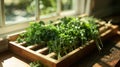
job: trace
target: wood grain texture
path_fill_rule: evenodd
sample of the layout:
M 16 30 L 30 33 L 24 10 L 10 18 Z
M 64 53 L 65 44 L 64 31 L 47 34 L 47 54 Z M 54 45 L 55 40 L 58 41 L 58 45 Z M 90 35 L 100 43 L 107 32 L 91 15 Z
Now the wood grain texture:
M 49 66 L 50 67 L 68 67 L 75 62 L 81 59 L 85 56 L 89 54 L 90 52 L 94 50 L 94 48 L 96 48 L 94 41 L 92 40 L 88 43 L 86 44 L 90 44 L 83 47 L 80 47 L 70 52 L 66 55 L 61 58 L 62 59 L 57 60 L 53 58 L 51 58 L 55 56 L 55 53 L 54 52 L 46 54 L 48 49 L 49 48 L 45 47 L 35 50 L 30 49 L 35 47 L 37 46 L 25 47 L 23 46 L 18 43 L 15 42 L 16 39 L 18 35 L 19 34 L 15 35 L 9 36 L 8 40 L 9 39 L 10 40 L 9 45 L 9 50 L 10 50 L 15 53 L 19 55 L 20 55 L 20 56 L 32 61 L 40 60 L 41 62 Z M 102 26 L 99 28 L 100 34 L 100 38 L 101 36 L 102 41 L 105 40 L 110 37 L 116 34 L 118 29 L 118 26 L 112 25 L 106 26 L 104 24 L 106 23 L 103 23 L 101 24 L 104 25 L 105 26 Z

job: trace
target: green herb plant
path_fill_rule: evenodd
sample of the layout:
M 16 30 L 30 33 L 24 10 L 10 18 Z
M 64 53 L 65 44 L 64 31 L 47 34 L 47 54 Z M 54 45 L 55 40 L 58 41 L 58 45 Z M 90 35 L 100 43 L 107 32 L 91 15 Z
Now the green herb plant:
M 32 61 L 29 65 L 31 66 L 29 67 L 48 67 L 46 66 L 39 61 L 35 61 L 33 63 Z
M 55 24 L 49 24 L 45 25 L 44 23 L 46 22 L 40 21 L 39 23 L 33 22 L 31 23 L 29 28 L 27 29 L 25 33 L 21 34 L 17 40 L 19 41 L 17 42 L 24 42 L 24 41 L 29 45 L 27 46 L 36 44 L 46 46 L 49 48 L 49 53 L 51 52 L 55 52 L 57 55 L 57 59 L 59 59 L 63 56 L 75 49 L 81 46 L 85 46 L 87 42 L 91 41 L 89 40 L 94 40 L 99 50 L 101 50 L 102 46 L 103 46 L 101 41 L 99 32 L 97 23 L 95 23 L 96 21 L 96 19 L 92 17 L 83 17 L 79 18 L 75 17 L 63 17 L 65 18 L 58 19 L 59 23 L 54 25 Z M 52 22 L 54 21 L 49 21 Z

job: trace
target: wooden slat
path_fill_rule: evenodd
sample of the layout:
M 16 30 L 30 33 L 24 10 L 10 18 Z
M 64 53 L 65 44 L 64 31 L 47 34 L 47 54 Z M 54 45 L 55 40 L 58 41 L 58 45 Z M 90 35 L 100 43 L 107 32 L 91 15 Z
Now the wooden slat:
M 104 37 L 104 36 L 109 34 L 112 30 L 110 29 L 108 30 L 107 30 L 99 36 L 103 37 Z
M 103 26 L 99 28 L 100 34 L 104 33 L 106 30 L 110 29 L 110 27 L 107 27 Z
M 103 27 L 101 26 L 105 26 L 103 25 L 98 24 L 98 28 Z
M 45 47 L 36 51 L 34 52 L 38 53 L 42 53 L 48 50 L 48 47 Z
M 11 41 L 9 44 L 9 49 L 16 54 L 20 55 L 20 56 L 25 58 L 26 59 L 33 61 L 41 60 L 41 62 L 49 66 L 50 67 L 54 67 L 54 65 L 55 65 L 57 60 L 47 57 L 45 55 L 38 53 L 35 52 L 35 51 L 25 48 L 27 47 L 20 46 L 16 43 Z
M 53 52 L 51 54 L 50 52 L 47 56 L 46 54 L 46 57 L 53 57 L 57 54 Z
M 34 45 L 32 45 L 25 48 L 29 49 L 33 49 L 37 47 L 38 47 L 40 46 L 36 44 Z
M 101 22 L 96 22 L 101 25 L 105 25 L 107 23 L 103 21 L 99 21 Z

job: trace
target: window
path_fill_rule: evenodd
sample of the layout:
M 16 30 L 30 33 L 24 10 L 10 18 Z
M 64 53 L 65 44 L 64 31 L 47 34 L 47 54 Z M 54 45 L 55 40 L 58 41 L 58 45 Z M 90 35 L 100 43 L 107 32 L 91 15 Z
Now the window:
M 73 6 L 72 1 L 73 0 L 62 0 L 62 4 L 61 2 L 62 6 L 61 4 L 62 8 L 61 7 L 62 11 L 71 10 L 72 10 L 72 4 Z
M 32 8 L 36 7 L 31 5 L 35 4 L 35 0 L 31 1 L 33 0 L 4 0 L 5 12 L 6 19 L 5 24 L 12 24 L 20 22 L 23 22 L 32 19 L 30 20 L 34 20 L 34 14 L 35 16 L 34 12 L 35 13 L 34 9 L 32 9 Z M 30 7 L 31 6 L 33 7 Z
M 58 1 L 54 0 L 40 0 L 40 8 L 41 12 L 40 10 L 41 13 L 39 14 L 44 15 L 56 12 L 57 5 L 56 2 Z
M 40 18 L 46 18 L 54 16 L 56 16 L 57 10 L 57 0 L 40 0 L 40 8 L 39 6 L 40 10 Z
M 57 19 L 57 18 L 65 16 L 72 15 L 80 14 L 82 10 L 85 10 L 83 6 L 85 6 L 84 1 L 85 0 L 0 0 L 0 30 L 4 30 L 0 32 L 0 35 L 11 32 L 18 30 L 21 30 L 27 27 L 28 27 L 29 23 L 25 23 L 28 22 L 33 21 L 46 20 L 47 17 L 47 20 Z

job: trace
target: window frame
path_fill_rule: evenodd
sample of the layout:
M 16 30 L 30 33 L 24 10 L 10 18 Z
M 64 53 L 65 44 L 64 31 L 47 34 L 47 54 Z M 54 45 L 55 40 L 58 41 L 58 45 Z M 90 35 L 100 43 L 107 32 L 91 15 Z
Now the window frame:
M 0 27 L 6 26 L 5 25 L 5 19 L 4 6 L 4 0 L 0 0 Z M 2 7 L 2 5 L 3 5 L 3 6 Z
M 39 0 L 35 0 L 36 5 L 35 6 L 36 10 L 35 8 L 35 20 L 40 20 L 40 10 L 39 5 L 40 7 Z
M 32 21 L 38 21 L 42 20 L 46 21 L 50 20 L 54 20 L 58 18 L 60 18 L 64 16 L 74 16 L 72 15 L 76 16 L 74 15 L 79 15 L 85 12 L 85 8 L 84 7 L 85 3 L 82 3 L 86 1 L 82 0 L 71 0 L 73 1 L 73 5 L 75 5 L 71 7 L 73 7 L 73 10 L 67 11 L 61 11 L 61 0 L 57 0 L 57 7 L 56 14 L 57 12 L 56 16 L 54 16 L 46 18 L 40 18 L 40 11 L 39 7 L 40 5 L 38 1 L 40 0 L 34 0 L 36 1 L 35 4 L 36 2 L 35 9 L 36 7 L 35 12 L 35 20 L 31 20 L 26 22 L 27 21 L 20 23 L 19 23 L 8 25 L 5 24 L 5 20 L 4 5 L 4 0 L 0 0 L 0 29 L 1 33 L 0 31 L 0 36 L 3 35 L 13 32 L 14 34 L 15 31 L 19 31 L 24 29 L 28 27 L 29 26 L 29 22 Z

